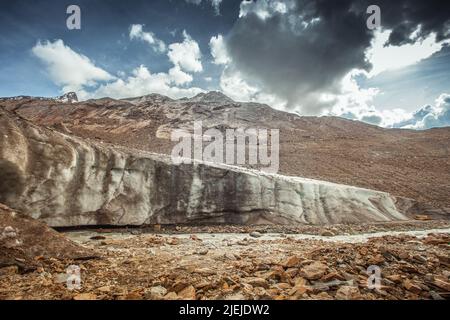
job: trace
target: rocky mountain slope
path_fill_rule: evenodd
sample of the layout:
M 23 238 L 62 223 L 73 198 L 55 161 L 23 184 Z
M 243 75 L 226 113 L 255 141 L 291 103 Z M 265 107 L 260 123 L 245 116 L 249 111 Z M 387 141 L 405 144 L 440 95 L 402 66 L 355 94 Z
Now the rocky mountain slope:
M 309 179 L 265 174 L 255 170 L 221 165 L 207 165 L 201 162 L 177 165 L 173 164 L 170 157 L 83 139 L 33 124 L 14 113 L 0 109 L 0 175 L 2 179 L 0 201 L 11 207 L 22 211 L 53 226 L 122 225 L 203 223 L 274 224 L 319 224 L 350 223 L 407 220 L 406 216 L 399 211 L 406 204 L 386 193 Z
M 445 128 L 421 131 L 385 129 L 354 121 L 331 117 L 303 117 L 275 110 L 266 105 L 236 102 L 218 92 L 212 92 L 189 99 L 173 100 L 167 97 L 155 94 L 142 97 L 120 100 L 107 98 L 76 103 L 66 103 L 53 99 L 42 100 L 30 98 L 0 100 L 0 107 L 14 111 L 37 124 L 51 126 L 64 133 L 157 153 L 170 154 L 173 144 L 169 139 L 171 130 L 177 128 L 192 130 L 194 120 L 202 120 L 204 128 L 267 128 L 280 129 L 280 174 L 298 176 L 384 191 L 395 195 L 414 199 L 422 203 L 424 208 L 450 208 L 450 128 Z

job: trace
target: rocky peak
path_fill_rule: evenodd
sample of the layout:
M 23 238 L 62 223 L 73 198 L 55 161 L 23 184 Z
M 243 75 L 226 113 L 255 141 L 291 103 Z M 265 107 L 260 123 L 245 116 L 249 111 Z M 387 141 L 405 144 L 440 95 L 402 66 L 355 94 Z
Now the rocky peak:
M 201 93 L 197 95 L 190 99 L 188 99 L 192 102 L 199 102 L 218 103 L 224 103 L 222 104 L 229 103 L 234 103 L 234 100 L 233 100 L 225 95 L 221 92 L 217 91 L 210 91 L 212 92 L 205 93 Z
M 156 103 L 163 103 L 173 101 L 172 99 L 166 96 L 159 94 L 154 93 L 148 95 L 132 98 L 121 99 L 124 101 L 132 103 L 137 105 L 149 102 Z
M 62 102 L 71 103 L 78 102 L 78 98 L 75 92 L 68 92 L 61 96 L 56 99 Z
M 67 103 L 71 103 L 78 102 L 78 98 L 75 92 L 68 92 L 61 96 L 57 97 L 44 97 L 28 96 L 24 96 L 24 95 L 12 97 L 4 98 L 0 98 L 0 100 L 13 101 L 33 100 L 36 101 L 53 101 Z

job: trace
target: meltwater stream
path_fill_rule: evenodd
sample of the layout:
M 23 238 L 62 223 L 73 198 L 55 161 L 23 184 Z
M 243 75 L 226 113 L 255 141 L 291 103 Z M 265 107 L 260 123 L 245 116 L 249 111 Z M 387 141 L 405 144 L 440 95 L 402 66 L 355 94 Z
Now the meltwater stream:
M 388 236 L 406 235 L 413 236 L 420 238 L 425 237 L 432 233 L 443 233 L 450 234 L 450 228 L 443 229 L 416 230 L 408 231 L 391 231 L 349 235 L 326 236 L 303 234 L 293 234 L 271 233 L 263 234 L 257 239 L 262 240 L 277 240 L 285 238 L 289 238 L 297 240 L 320 240 L 329 242 L 360 243 L 366 242 L 370 239 L 379 237 Z M 126 232 L 98 233 L 92 230 L 91 230 L 89 231 L 83 231 L 67 232 L 66 235 L 73 240 L 79 242 L 84 242 L 89 240 L 92 236 L 99 235 L 103 235 L 111 239 L 126 239 L 138 236 Z M 230 240 L 238 241 L 251 238 L 248 233 L 197 233 L 197 236 L 204 241 L 211 242 L 220 242 Z M 188 239 L 191 235 L 191 233 L 187 234 L 159 234 L 163 237 L 173 237 L 183 239 Z

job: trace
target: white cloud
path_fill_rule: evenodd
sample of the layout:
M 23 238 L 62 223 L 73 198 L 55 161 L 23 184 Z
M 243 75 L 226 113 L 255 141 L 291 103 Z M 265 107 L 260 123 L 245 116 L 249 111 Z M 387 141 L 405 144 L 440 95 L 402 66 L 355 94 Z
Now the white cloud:
M 171 78 L 171 79 L 175 84 L 180 85 L 192 82 L 193 81 L 193 77 L 191 75 L 184 72 L 178 67 L 180 66 L 175 66 L 169 70 L 169 74 Z
M 183 81 L 181 76 L 175 71 L 167 73 L 159 73 L 153 74 L 146 67 L 141 65 L 140 67 L 136 68 L 128 78 L 124 79 L 119 79 L 111 83 L 101 85 L 98 89 L 91 93 L 88 93 L 88 97 L 95 98 L 106 97 L 119 98 L 123 98 L 146 95 L 152 93 L 157 93 L 168 96 L 172 98 L 192 97 L 204 91 L 202 89 L 193 87 L 189 88 L 182 88 L 175 86 Z
M 169 47 L 167 55 L 173 66 L 167 72 L 153 73 L 143 65 L 133 70 L 132 74 L 128 76 L 122 71 L 115 77 L 102 69 L 95 66 L 89 58 L 74 51 L 69 47 L 64 45 L 63 40 L 58 40 L 53 43 L 47 41 L 43 43 L 39 42 L 31 51 L 46 64 L 51 80 L 56 84 L 63 87 L 63 91 L 75 91 L 81 100 L 104 97 L 121 98 L 144 95 L 155 93 L 166 95 L 172 98 L 191 97 L 205 90 L 195 87 L 187 87 L 193 80 L 193 76 L 187 72 L 202 72 L 201 54 L 199 45 L 184 31 L 184 40 L 180 43 L 172 43 Z M 142 31 L 142 25 L 131 25 L 130 39 L 138 38 L 156 46 L 158 50 L 162 50 L 163 46 L 151 33 Z
M 171 62 L 175 65 L 188 72 L 199 72 L 203 71 L 201 60 L 201 52 L 198 43 L 194 40 L 184 31 L 183 34 L 185 40 L 181 43 L 174 43 L 169 45 L 169 49 L 168 56 Z
M 337 116 L 353 120 L 357 120 L 382 127 L 393 127 L 396 123 L 404 121 L 410 118 L 411 114 L 404 110 L 399 108 L 395 109 L 387 110 L 377 110 L 374 106 L 370 106 L 350 107 L 341 109 L 333 108 L 334 111 L 325 115 Z
M 161 40 L 155 37 L 155 35 L 151 32 L 144 32 L 143 30 L 143 26 L 145 25 L 137 24 L 133 24 L 130 29 L 130 31 L 129 36 L 131 40 L 136 39 L 138 39 L 146 42 L 151 45 L 152 49 L 156 52 L 157 52 L 161 53 L 166 51 L 166 47 L 165 43 Z
M 219 34 L 217 37 L 211 37 L 209 45 L 210 45 L 211 53 L 214 59 L 213 63 L 219 65 L 224 65 L 230 62 L 231 60 L 228 54 L 225 42 L 224 41 L 223 36 Z
M 264 20 L 270 17 L 276 13 L 281 13 L 283 14 L 289 11 L 290 9 L 295 7 L 295 2 L 291 0 L 278 1 L 268 0 L 260 0 L 256 1 L 250 0 L 245 0 L 241 2 L 240 9 L 239 18 L 244 17 L 250 13 L 255 13 L 259 18 Z
M 450 126 L 450 94 L 442 94 L 436 101 L 434 106 L 429 105 L 424 107 L 413 113 L 408 112 L 402 108 L 397 108 L 386 110 L 378 110 L 373 104 L 373 100 L 376 95 L 380 93 L 377 88 L 372 88 L 364 89 L 360 88 L 354 78 L 360 71 L 354 70 L 343 80 L 342 87 L 343 85 L 342 94 L 332 97 L 335 103 L 331 110 L 326 110 L 323 115 L 337 116 L 360 121 L 383 127 L 391 128 L 414 129 L 420 130 L 433 128 Z
M 70 47 L 66 46 L 62 40 L 57 40 L 53 42 L 48 41 L 42 42 L 38 42 L 32 49 L 33 54 L 45 63 L 50 79 L 56 84 L 62 87 L 63 92 L 82 90 L 81 89 L 86 86 L 95 86 L 98 81 L 108 81 L 116 78 L 104 70 L 95 66 L 93 62 L 87 57 L 72 50 Z
M 450 126 L 450 94 L 442 94 L 435 102 L 434 106 L 429 105 L 422 108 L 417 111 L 413 114 L 407 119 L 403 121 L 394 124 L 393 127 L 400 128 L 418 129 L 420 130 L 433 128 L 444 127 Z
M 211 3 L 213 7 L 214 8 L 217 15 L 221 14 L 220 13 L 220 5 L 222 1 L 223 0 L 211 0 Z
M 250 84 L 244 79 L 242 74 L 231 66 L 226 66 L 223 71 L 220 80 L 220 87 L 224 94 L 236 101 L 247 102 L 254 102 L 266 104 L 276 109 L 283 110 L 286 108 L 286 101 L 283 100 L 272 94 L 264 92 L 260 87 L 255 84 Z
M 322 115 L 338 116 L 354 120 L 357 120 L 384 127 L 389 127 L 410 117 L 409 113 L 402 109 L 384 110 L 377 110 L 373 104 L 373 100 L 380 92 L 378 88 L 368 88 L 366 89 L 360 88 L 355 79 L 355 76 L 365 72 L 357 70 L 353 70 L 342 80 L 341 87 L 341 93 L 327 98 L 333 102 L 333 106 L 330 110 L 325 110 Z
M 384 71 L 389 70 L 397 69 L 411 65 L 429 57 L 433 54 L 441 50 L 445 42 L 437 43 L 435 34 L 430 35 L 422 41 L 417 41 L 411 44 L 407 44 L 399 46 L 385 46 L 392 31 L 377 31 L 371 47 L 367 52 L 367 59 L 373 64 L 373 68 L 369 74 L 370 77 L 374 76 Z

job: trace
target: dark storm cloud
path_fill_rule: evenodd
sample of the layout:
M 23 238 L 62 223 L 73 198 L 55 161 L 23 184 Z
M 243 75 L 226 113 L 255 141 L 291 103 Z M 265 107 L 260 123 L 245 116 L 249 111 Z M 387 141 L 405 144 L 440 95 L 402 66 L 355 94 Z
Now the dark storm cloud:
M 389 44 L 398 45 L 424 38 L 434 31 L 437 35 L 437 40 L 450 39 L 449 29 L 450 17 L 450 2 L 435 0 L 427 1 L 399 0 L 393 1 L 383 0 L 379 1 L 343 0 L 332 1 L 326 0 L 293 0 L 293 4 L 287 12 L 272 10 L 270 15 L 264 18 L 252 11 L 239 19 L 227 38 L 227 47 L 236 69 L 241 71 L 247 78 L 259 82 L 264 89 L 287 100 L 289 106 L 293 107 L 300 102 L 303 112 L 314 113 L 328 104 L 322 101 L 317 98 L 323 93 L 338 93 L 341 80 L 351 70 L 355 68 L 370 70 L 371 65 L 366 59 L 366 52 L 375 34 L 365 26 L 369 16 L 366 12 L 368 5 L 377 4 L 381 7 L 382 29 L 393 29 Z M 276 1 L 264 1 L 270 4 Z M 419 24 L 422 28 L 417 32 Z
M 415 0 L 398 0 L 394 1 L 386 0 L 374 1 L 382 8 L 382 19 L 383 27 L 393 30 L 389 40 L 389 44 L 396 45 L 410 43 L 425 38 L 431 33 L 436 33 L 437 41 L 441 41 L 450 38 L 450 1 L 446 0 L 433 0 L 429 1 Z M 419 24 L 421 27 L 420 31 L 411 39 Z

